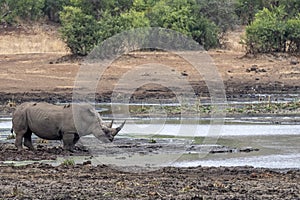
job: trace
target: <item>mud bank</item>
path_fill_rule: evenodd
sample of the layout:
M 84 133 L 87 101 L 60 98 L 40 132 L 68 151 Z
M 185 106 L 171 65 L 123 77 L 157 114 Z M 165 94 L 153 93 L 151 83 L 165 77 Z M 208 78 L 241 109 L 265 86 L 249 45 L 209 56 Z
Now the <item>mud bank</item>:
M 253 168 L 249 167 L 223 167 L 215 168 L 211 167 L 177 168 L 169 167 L 161 168 L 155 171 L 142 173 L 128 173 L 118 171 L 106 165 L 92 166 L 90 164 L 80 165 L 63 165 L 55 167 L 45 164 L 31 164 L 31 165 L 15 167 L 13 166 L 0 166 L 0 196 L 4 199 L 194 199 L 279 199 L 300 199 L 300 170 L 290 170 L 286 172 L 278 172 L 266 169 Z
M 252 199 L 300 199 L 300 170 L 290 169 L 271 170 L 271 169 L 247 167 L 191 167 L 187 168 L 165 167 L 158 167 L 151 170 L 134 166 L 131 170 L 129 165 L 126 170 L 118 171 L 115 165 L 96 165 L 88 160 L 79 165 L 72 162 L 62 162 L 57 166 L 36 162 L 42 160 L 54 160 L 60 157 L 67 157 L 70 161 L 77 156 L 93 157 L 95 153 L 111 156 L 118 156 L 124 154 L 154 155 L 178 150 L 181 140 L 173 140 L 174 145 L 165 145 L 165 139 L 136 139 L 132 140 L 120 138 L 113 143 L 102 147 L 92 153 L 78 144 L 75 153 L 64 152 L 59 142 L 44 144 L 39 144 L 35 141 L 36 151 L 32 152 L 25 149 L 21 152 L 17 152 L 12 140 L 8 142 L 3 141 L 0 145 L 0 199 L 79 199 L 181 199 Z M 3 163 L 8 160 L 30 160 L 36 163 L 20 166 Z M 234 150 L 224 146 L 214 146 L 215 154 L 227 150 Z M 186 151 L 200 151 L 199 146 L 194 144 Z M 87 138 L 87 142 L 91 145 L 91 138 Z

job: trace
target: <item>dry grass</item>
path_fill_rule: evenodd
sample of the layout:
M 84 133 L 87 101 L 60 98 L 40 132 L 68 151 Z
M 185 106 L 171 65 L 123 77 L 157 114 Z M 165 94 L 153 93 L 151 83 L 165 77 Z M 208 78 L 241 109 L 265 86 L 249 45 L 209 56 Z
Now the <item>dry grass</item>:
M 242 39 L 245 35 L 245 27 L 242 26 L 236 30 L 227 32 L 225 36 L 225 45 L 226 49 L 237 52 L 245 52 L 245 46 L 241 44 L 241 41 Z
M 15 31 L 10 32 L 6 32 L 0 35 L 0 54 L 11 54 L 32 53 L 68 53 L 67 47 L 63 41 L 59 37 L 57 30 L 53 29 L 46 29 L 38 26 L 33 28 L 29 31 L 23 31 L 19 32 Z

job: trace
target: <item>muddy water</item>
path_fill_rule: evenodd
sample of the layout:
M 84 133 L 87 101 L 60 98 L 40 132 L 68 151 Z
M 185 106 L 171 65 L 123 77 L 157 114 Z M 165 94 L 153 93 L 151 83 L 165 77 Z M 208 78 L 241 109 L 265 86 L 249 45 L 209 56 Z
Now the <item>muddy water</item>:
M 183 167 L 203 165 L 204 166 L 243 166 L 248 165 L 256 167 L 279 168 L 300 168 L 300 125 L 296 124 L 276 125 L 256 123 L 251 123 L 243 121 L 232 121 L 232 119 L 227 119 L 225 125 L 219 127 L 217 134 L 211 131 L 212 126 L 208 123 L 210 120 L 203 120 L 196 124 L 179 124 L 183 121 L 176 120 L 166 121 L 160 119 L 153 120 L 132 120 L 128 122 L 113 144 L 104 145 L 97 142 L 93 136 L 84 137 L 80 140 L 81 144 L 88 146 L 94 156 L 89 158 L 87 157 L 72 157 L 74 161 L 79 163 L 87 160 L 91 160 L 93 164 L 112 164 L 124 167 L 134 165 L 146 167 L 152 166 L 156 167 L 161 166 L 178 166 Z M 244 148 L 248 147 L 260 149 L 256 151 L 245 153 L 238 152 L 226 153 L 207 153 L 198 149 L 206 146 L 213 147 L 220 147 L 224 146 L 234 148 Z M 11 118 L 0 118 L 0 139 L 3 140 L 10 134 Z M 53 166 L 62 162 L 64 158 L 52 162 Z M 210 137 L 212 133 L 215 137 Z
M 286 134 L 276 135 L 276 132 L 272 132 L 275 134 L 263 135 L 254 135 L 240 136 L 236 135 L 232 136 L 226 136 L 220 137 L 218 142 L 219 144 L 235 146 L 242 147 L 249 146 L 254 147 L 260 150 L 256 152 L 244 153 L 236 153 L 214 154 L 209 154 L 204 158 L 198 160 L 197 155 L 186 155 L 180 160 L 173 165 L 178 166 L 184 167 L 189 166 L 226 166 L 249 166 L 271 168 L 276 168 L 280 169 L 285 168 L 300 168 L 300 134 L 289 135 L 288 128 Z M 280 130 L 278 133 L 283 133 Z M 269 127 L 262 127 L 262 129 Z

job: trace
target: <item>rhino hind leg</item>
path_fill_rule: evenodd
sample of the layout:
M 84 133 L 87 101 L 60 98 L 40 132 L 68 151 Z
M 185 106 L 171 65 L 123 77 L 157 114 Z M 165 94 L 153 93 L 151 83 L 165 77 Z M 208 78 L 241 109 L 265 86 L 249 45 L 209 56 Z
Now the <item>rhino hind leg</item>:
M 32 144 L 32 140 L 31 137 L 32 133 L 29 129 L 24 136 L 24 145 L 30 149 L 30 150 L 34 150 L 34 148 Z
M 15 143 L 16 148 L 17 146 L 18 151 L 21 151 L 22 149 L 23 138 L 26 132 L 17 132 L 15 131 L 16 136 Z

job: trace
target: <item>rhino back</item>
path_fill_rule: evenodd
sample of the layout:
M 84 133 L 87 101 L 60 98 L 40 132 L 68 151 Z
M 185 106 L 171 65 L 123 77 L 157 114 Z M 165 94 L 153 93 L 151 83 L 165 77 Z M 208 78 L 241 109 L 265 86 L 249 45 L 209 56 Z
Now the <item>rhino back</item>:
M 45 103 L 36 103 L 35 105 L 29 106 L 26 109 L 26 117 L 28 126 L 30 130 L 38 136 L 42 138 L 50 140 L 54 140 L 61 139 L 62 135 L 61 136 L 61 132 L 63 120 L 63 107 Z

